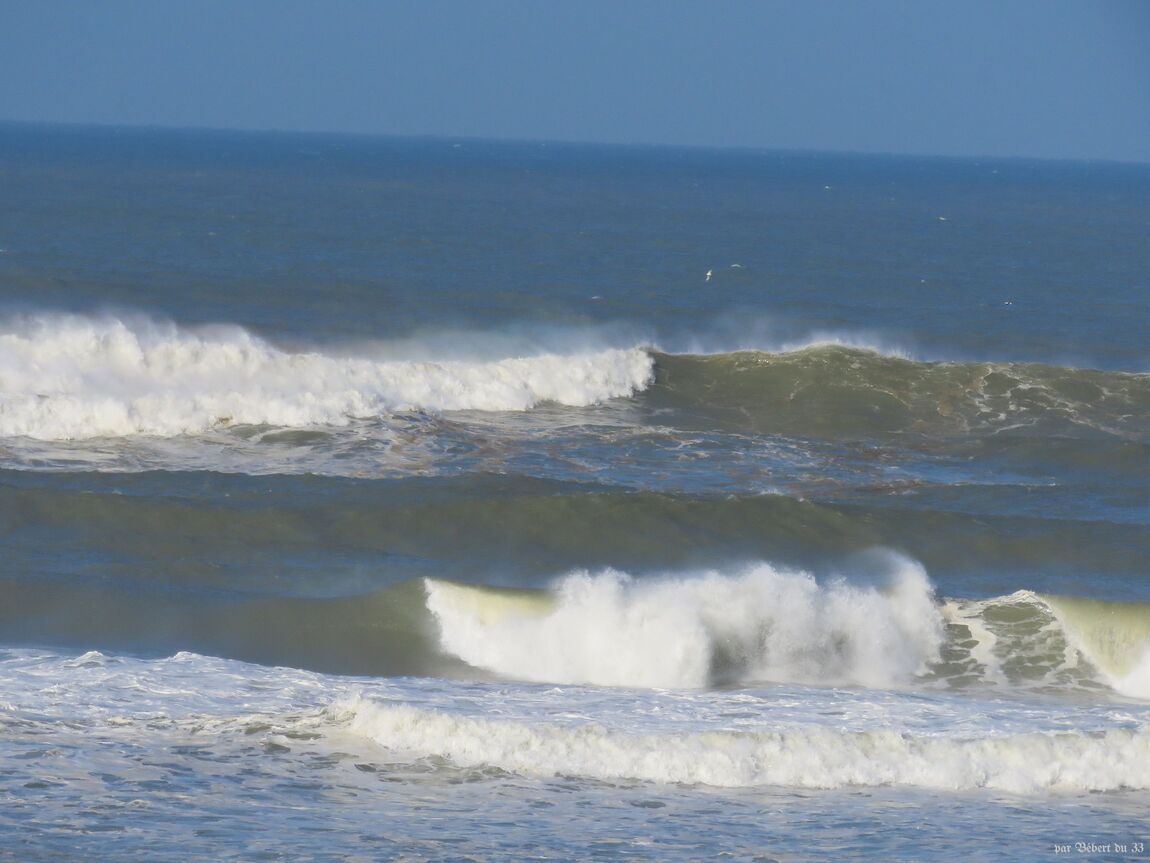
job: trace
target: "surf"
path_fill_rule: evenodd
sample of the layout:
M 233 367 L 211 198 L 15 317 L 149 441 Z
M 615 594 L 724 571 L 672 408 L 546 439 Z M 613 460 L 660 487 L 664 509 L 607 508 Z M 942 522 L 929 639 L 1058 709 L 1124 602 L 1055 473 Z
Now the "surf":
M 1095 731 L 1039 732 L 976 735 L 928 734 L 890 729 L 846 731 L 822 725 L 771 731 L 769 714 L 746 730 L 717 730 L 650 733 L 626 732 L 594 722 L 527 722 L 400 705 L 361 698 L 340 705 L 331 712 L 346 721 L 348 730 L 383 747 L 391 758 L 445 758 L 458 767 L 492 767 L 529 776 L 580 776 L 603 780 L 631 780 L 731 788 L 769 786 L 818 789 L 888 786 L 951 790 L 990 789 L 1025 794 L 1150 788 L 1150 730 L 1143 726 Z
M 579 410 L 619 398 L 633 398 L 638 418 L 682 428 L 818 437 L 851 437 L 902 434 L 1103 438 L 1144 442 L 1150 439 L 1150 375 L 1012 362 L 930 362 L 844 339 L 708 354 L 670 353 L 633 335 L 578 331 L 541 333 L 534 339 L 499 339 L 478 334 L 411 338 L 390 343 L 285 348 L 239 325 L 187 326 L 137 313 L 79 314 L 41 312 L 0 317 L 0 436 L 52 441 L 205 434 L 236 428 L 291 429 L 338 428 L 408 412 L 526 412 L 550 404 Z
M 1014 692 L 1031 691 L 1068 695 L 1110 694 L 1150 701 L 1147 673 L 1150 650 L 1150 604 L 1045 596 L 1027 590 L 982 600 L 940 599 L 921 564 L 899 555 L 878 551 L 879 569 L 871 561 L 869 574 L 818 579 L 808 572 L 764 563 L 639 579 L 613 569 L 569 572 L 546 590 L 503 589 L 424 578 L 426 601 L 441 652 L 498 678 L 544 683 L 677 689 L 778 684 Z
M 43 314 L 7 318 L 0 323 L 0 436 L 56 440 L 197 434 L 225 427 L 260 425 L 279 427 L 345 426 L 357 418 L 379 417 L 403 411 L 526 411 L 546 402 L 579 407 L 631 394 L 647 386 L 653 369 L 651 355 L 640 349 L 593 349 L 476 360 L 381 359 L 322 349 L 288 351 L 239 326 L 187 327 L 142 316 Z
M 440 648 L 468 664 L 509 678 L 538 682 L 667 688 L 691 688 L 770 681 L 883 687 L 909 683 L 937 660 L 943 637 L 942 618 L 933 600 L 933 588 L 920 564 L 892 555 L 880 585 L 853 584 L 842 577 L 821 583 L 810 573 L 761 563 L 725 572 L 716 570 L 638 579 L 616 570 L 571 572 L 545 592 L 509 592 L 426 579 L 427 606 L 438 626 Z

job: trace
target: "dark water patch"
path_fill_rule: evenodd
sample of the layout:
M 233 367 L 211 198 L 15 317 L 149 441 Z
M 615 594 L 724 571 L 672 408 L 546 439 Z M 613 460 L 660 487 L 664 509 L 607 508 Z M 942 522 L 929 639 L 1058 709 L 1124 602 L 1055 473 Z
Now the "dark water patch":
M 368 481 L 316 478 L 187 475 L 166 478 L 174 487 L 169 495 L 154 494 L 164 475 L 66 475 L 58 488 L 55 474 L 21 474 L 19 484 L 0 486 L 0 515 L 7 551 L 3 572 L 23 576 L 49 572 L 256 594 L 351 594 L 424 575 L 483 580 L 491 583 L 532 584 L 573 567 L 618 566 L 641 572 L 754 558 L 814 567 L 871 546 L 890 546 L 922 560 L 936 579 L 987 574 L 1027 575 L 1059 583 L 1031 585 L 1066 592 L 1067 579 L 1129 575 L 1136 590 L 1150 541 L 1142 526 L 1095 519 L 1053 519 L 904 507 L 888 495 L 880 504 L 824 504 L 777 495 L 703 496 L 636 492 L 504 476 Z
M 144 589 L 120 582 L 65 582 L 57 580 L 26 580 L 0 576 L 0 636 L 7 643 L 124 651 L 156 656 L 187 650 L 260 663 L 350 674 L 414 674 L 457 677 L 470 676 L 465 666 L 435 650 L 435 635 L 424 606 L 424 592 L 420 582 L 409 582 L 369 594 L 346 598 L 234 597 L 184 591 Z

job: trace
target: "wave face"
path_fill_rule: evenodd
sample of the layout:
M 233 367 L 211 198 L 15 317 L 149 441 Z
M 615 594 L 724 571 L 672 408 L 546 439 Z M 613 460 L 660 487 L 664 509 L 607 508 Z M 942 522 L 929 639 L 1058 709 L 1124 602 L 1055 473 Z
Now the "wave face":
M 171 436 L 204 432 L 221 426 L 266 425 L 281 427 L 344 426 L 353 418 L 376 417 L 399 411 L 523 411 L 548 401 L 579 407 L 635 392 L 646 385 L 652 374 L 651 356 L 639 349 L 512 357 L 487 362 L 382 360 L 283 350 L 234 325 L 192 330 L 145 318 L 40 315 L 6 320 L 0 326 L 0 435 L 60 440 L 141 435 Z
M 811 574 L 760 564 L 731 575 L 715 571 L 680 578 L 637 580 L 617 571 L 573 573 L 560 580 L 548 605 L 428 579 L 428 606 L 440 627 L 440 647 L 469 664 L 505 676 L 528 681 L 651 687 L 700 687 L 734 682 L 770 681 L 889 686 L 909 681 L 936 660 L 942 640 L 942 620 L 932 600 L 932 589 L 922 568 L 909 560 L 894 561 L 886 590 L 855 586 L 840 580 L 820 585 Z
M 821 726 L 783 731 L 697 731 L 655 734 L 622 733 L 596 724 L 521 723 L 361 700 L 346 707 L 352 714 L 351 729 L 394 752 L 417 757 L 439 756 L 461 767 L 491 766 L 532 776 L 573 775 L 608 780 L 628 779 L 725 787 L 774 786 L 825 788 L 892 785 L 954 790 L 986 788 L 1019 793 L 1051 791 L 1100 791 L 1150 788 L 1150 730 L 1145 727 L 1088 732 L 1009 734 L 970 738 L 882 730 L 851 732 Z
M 954 685 L 987 685 L 1017 689 L 1033 689 L 1052 694 L 1074 692 L 1095 696 L 1106 691 L 1141 700 L 1150 700 L 1150 604 L 1134 602 L 1108 602 L 1037 594 L 1027 589 L 1009 595 L 982 600 L 949 600 L 941 608 L 948 630 L 948 644 L 936 673 Z
M 1108 684 L 1122 694 L 1150 700 L 1150 603 L 1117 603 L 1071 597 L 1042 597 L 1044 601 L 1065 631 L 1071 647 L 1090 661 L 1101 673 Z
M 640 580 L 616 571 L 569 573 L 549 591 L 507 590 L 426 579 L 427 605 L 436 625 L 439 648 L 448 655 L 501 678 L 538 682 L 636 687 L 693 688 L 773 682 L 877 688 L 982 689 L 1099 695 L 1104 691 L 1150 701 L 1150 604 L 1105 602 L 1042 596 L 1026 590 L 985 600 L 939 600 L 921 565 L 896 555 L 883 555 L 885 574 L 880 578 L 817 580 L 808 573 L 759 564 L 731 572 L 710 572 Z
M 721 427 L 749 431 L 818 436 L 859 435 L 894 432 L 1061 435 L 1146 439 L 1150 434 L 1150 375 L 1111 372 L 1027 363 L 963 362 L 922 362 L 842 345 L 822 344 L 779 353 L 751 351 L 705 356 L 656 354 L 656 382 L 648 399 L 657 407 L 692 410 L 700 427 Z

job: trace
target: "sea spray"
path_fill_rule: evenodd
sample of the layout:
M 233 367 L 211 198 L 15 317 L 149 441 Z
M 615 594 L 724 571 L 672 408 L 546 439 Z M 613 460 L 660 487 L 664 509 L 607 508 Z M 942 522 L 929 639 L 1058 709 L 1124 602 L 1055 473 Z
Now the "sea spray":
M 221 426 L 249 424 L 294 427 L 347 424 L 352 417 L 373 417 L 404 410 L 448 411 L 452 410 L 521 411 L 547 401 L 579 407 L 635 392 L 650 381 L 653 359 L 639 348 L 513 357 L 478 362 L 386 360 L 323 353 L 286 351 L 235 325 L 192 329 L 149 318 L 44 314 L 0 321 L 0 436 L 21 436 L 49 440 L 152 435 L 193 434 Z
M 615 570 L 573 572 L 556 583 L 552 605 L 543 608 L 537 603 L 510 605 L 501 597 L 484 604 L 482 590 L 427 579 L 428 605 L 438 623 L 442 649 L 477 667 L 522 680 L 641 687 L 698 687 L 737 681 L 799 681 L 830 684 L 845 683 L 879 687 L 903 684 L 925 671 L 937 656 L 942 639 L 942 622 L 926 572 L 915 562 L 892 555 L 888 583 L 882 588 L 855 585 L 841 578 L 820 584 L 810 573 L 759 563 L 729 574 L 716 571 L 673 577 L 637 579 Z

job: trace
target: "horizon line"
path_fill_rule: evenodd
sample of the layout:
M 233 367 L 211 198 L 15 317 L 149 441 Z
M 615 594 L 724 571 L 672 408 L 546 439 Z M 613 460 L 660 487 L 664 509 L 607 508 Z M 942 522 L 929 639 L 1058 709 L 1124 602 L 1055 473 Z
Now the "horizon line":
M 777 147 L 757 145 L 740 145 L 691 144 L 641 141 L 637 142 L 496 136 L 492 137 L 432 132 L 421 133 L 369 132 L 360 131 L 182 125 L 56 120 L 32 120 L 0 117 L 0 126 L 38 127 L 52 129 L 91 129 L 111 131 L 120 130 L 142 132 L 220 134 L 245 134 L 257 136 L 304 136 L 382 140 L 437 141 L 448 143 L 472 142 L 493 144 L 612 148 L 617 149 L 650 149 L 774 155 L 835 156 L 885 158 L 909 158 L 971 162 L 991 161 L 1004 162 L 1039 162 L 1142 167 L 1150 166 L 1150 160 L 1134 160 L 1103 157 L 1078 157 L 978 154 L 964 155 L 916 151 L 894 151 Z

